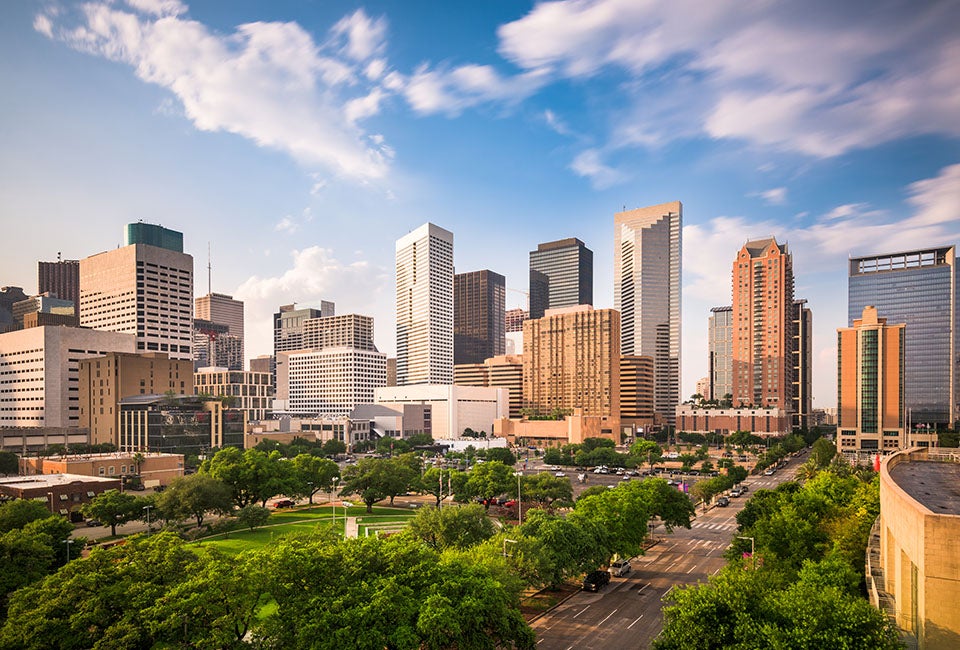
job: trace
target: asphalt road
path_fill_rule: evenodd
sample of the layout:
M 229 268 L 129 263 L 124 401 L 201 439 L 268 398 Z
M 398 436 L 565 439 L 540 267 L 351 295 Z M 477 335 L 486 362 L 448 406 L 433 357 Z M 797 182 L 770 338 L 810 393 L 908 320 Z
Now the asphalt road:
M 803 460 L 794 459 L 789 466 L 772 476 L 751 477 L 746 481 L 751 491 L 739 498 L 733 498 L 729 507 L 712 509 L 698 514 L 690 529 L 675 529 L 671 535 L 659 530 L 654 533 L 663 540 L 648 550 L 646 555 L 632 559 L 633 571 L 625 577 L 612 579 L 610 584 L 600 593 L 579 592 L 531 624 L 537 635 L 537 650 L 578 650 L 583 649 L 648 648 L 662 628 L 661 598 L 674 586 L 703 582 L 725 564 L 722 554 L 735 536 L 737 527 L 735 517 L 753 491 L 762 488 L 771 488 L 793 476 L 795 467 Z

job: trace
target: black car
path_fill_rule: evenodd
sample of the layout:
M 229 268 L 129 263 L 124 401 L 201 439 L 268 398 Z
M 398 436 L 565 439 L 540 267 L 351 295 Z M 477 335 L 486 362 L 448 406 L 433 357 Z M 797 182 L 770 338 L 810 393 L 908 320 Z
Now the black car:
M 610 582 L 610 576 L 609 572 L 601 570 L 597 570 L 587 574 L 583 581 L 583 590 L 597 592 Z
M 729 498 L 725 496 L 722 496 L 718 498 L 716 506 L 720 507 L 725 507 L 729 506 L 730 502 Z

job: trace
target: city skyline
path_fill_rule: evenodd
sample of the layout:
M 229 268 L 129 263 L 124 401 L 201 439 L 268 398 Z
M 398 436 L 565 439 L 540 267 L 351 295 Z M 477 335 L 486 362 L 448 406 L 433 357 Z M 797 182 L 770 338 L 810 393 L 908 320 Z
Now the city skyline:
M 272 351 L 272 314 L 283 304 L 317 308 L 322 299 L 337 302 L 342 312 L 372 315 L 379 349 L 395 354 L 393 241 L 428 220 L 456 234 L 456 272 L 492 267 L 507 278 L 507 308 L 523 306 L 528 252 L 540 242 L 576 236 L 595 252 L 594 301 L 597 308 L 613 307 L 613 212 L 675 200 L 684 202 L 682 400 L 707 373 L 707 324 L 710 308 L 730 304 L 729 260 L 745 241 L 773 235 L 793 251 L 797 289 L 814 313 L 814 405 L 835 406 L 836 328 L 847 324 L 846 270 L 848 257 L 951 245 L 960 240 L 960 128 L 956 120 L 960 8 L 945 5 L 825 6 L 713 4 L 693 22 L 683 2 L 649 8 L 616 2 L 456 7 L 412 2 L 303 7 L 298 3 L 236 4 L 139 1 L 108 4 L 11 3 L 0 8 L 5 102 L 1 108 L 0 209 L 11 243 L 0 282 L 35 293 L 38 261 L 85 258 L 117 247 L 124 224 L 143 219 L 184 233 L 184 251 L 194 257 L 194 278 L 201 278 L 210 242 L 214 290 L 245 302 L 248 358 Z

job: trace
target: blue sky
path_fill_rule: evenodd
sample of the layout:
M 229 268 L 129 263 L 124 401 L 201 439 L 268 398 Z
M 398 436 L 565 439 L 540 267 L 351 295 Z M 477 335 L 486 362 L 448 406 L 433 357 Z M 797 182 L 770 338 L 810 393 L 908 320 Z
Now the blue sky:
M 123 224 L 140 219 L 180 230 L 196 263 L 196 294 L 206 294 L 208 241 L 213 259 L 212 289 L 246 300 L 247 355 L 270 353 L 270 316 L 279 304 L 336 301 L 338 313 L 373 314 L 379 348 L 394 353 L 394 240 L 428 220 L 454 232 L 457 271 L 489 268 L 508 276 L 508 306 L 523 305 L 529 253 L 538 243 L 575 235 L 595 251 L 595 303 L 613 307 L 613 213 L 678 199 L 684 203 L 683 395 L 690 395 L 705 372 L 708 308 L 730 302 L 730 269 L 745 240 L 773 235 L 793 250 L 797 297 L 807 298 L 814 315 L 814 402 L 819 408 L 835 404 L 835 328 L 846 325 L 847 256 L 960 242 L 960 5 L 954 2 L 572 1 L 525 3 L 235 1 L 119 0 L 82 3 L 15 0 L 0 5 L 0 212 L 6 236 L 0 283 L 36 291 L 36 261 L 80 258 L 122 244 Z

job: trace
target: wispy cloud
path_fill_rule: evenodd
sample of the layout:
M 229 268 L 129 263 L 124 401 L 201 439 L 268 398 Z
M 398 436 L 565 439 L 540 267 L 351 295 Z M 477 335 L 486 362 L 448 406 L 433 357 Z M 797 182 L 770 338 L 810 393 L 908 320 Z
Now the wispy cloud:
M 577 155 L 569 167 L 578 175 L 589 179 L 593 187 L 597 189 L 603 189 L 614 185 L 625 180 L 626 176 L 621 172 L 603 162 L 599 151 L 594 149 L 587 149 Z
M 751 193 L 749 196 L 753 196 L 761 198 L 767 205 L 778 206 L 785 205 L 787 201 L 787 194 L 788 192 L 786 187 L 778 187 L 763 191 Z
M 238 26 L 232 34 L 221 34 L 185 17 L 186 6 L 175 0 L 128 0 L 129 12 L 110 2 L 94 2 L 82 5 L 72 25 L 66 15 L 40 13 L 33 23 L 38 32 L 62 41 L 77 50 L 132 66 L 139 79 L 168 89 L 183 105 L 185 116 L 201 131 L 223 131 L 238 134 L 261 146 L 283 151 L 308 167 L 319 167 L 338 177 L 359 180 L 377 179 L 387 174 L 392 152 L 370 140 L 359 123 L 378 112 L 383 92 L 368 85 L 362 68 L 371 65 L 365 61 L 382 50 L 386 31 L 384 20 L 372 20 L 360 10 L 333 26 L 329 42 L 319 43 L 297 23 L 251 23 Z

